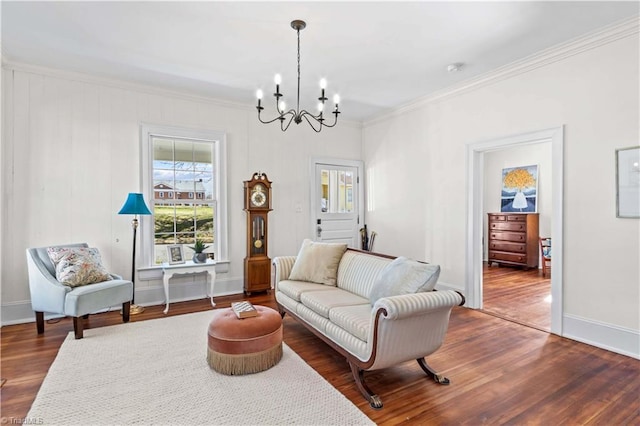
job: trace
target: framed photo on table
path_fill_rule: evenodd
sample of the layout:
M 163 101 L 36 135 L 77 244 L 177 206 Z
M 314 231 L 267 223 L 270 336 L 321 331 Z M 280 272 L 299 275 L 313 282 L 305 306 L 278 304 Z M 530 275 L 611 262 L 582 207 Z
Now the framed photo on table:
M 183 245 L 167 245 L 168 263 L 171 264 L 180 264 L 185 263 L 184 256 Z
M 619 218 L 640 218 L 640 147 L 635 147 L 625 148 L 616 150 L 616 216 Z

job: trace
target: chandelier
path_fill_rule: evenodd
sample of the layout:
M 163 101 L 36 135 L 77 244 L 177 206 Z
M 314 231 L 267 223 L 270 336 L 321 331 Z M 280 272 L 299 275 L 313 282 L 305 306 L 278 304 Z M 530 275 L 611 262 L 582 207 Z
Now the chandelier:
M 297 57 L 297 102 L 296 109 L 292 109 L 286 110 L 286 103 L 280 99 L 283 95 L 280 91 L 280 85 L 282 81 L 280 74 L 275 75 L 276 92 L 272 95 L 275 97 L 276 109 L 278 114 L 275 118 L 266 121 L 262 119 L 261 112 L 265 109 L 261 105 L 263 94 L 262 90 L 257 90 L 256 94 L 258 102 L 257 104 L 258 116 L 259 121 L 264 124 L 268 124 L 280 120 L 281 131 L 286 131 L 292 122 L 299 124 L 304 120 L 312 127 L 315 132 L 320 132 L 323 127 L 334 127 L 337 122 L 338 114 L 340 114 L 339 108 L 340 96 L 336 94 L 333 99 L 335 106 L 331 113 L 334 117 L 332 124 L 326 124 L 324 116 L 324 112 L 325 102 L 329 99 L 325 97 L 326 81 L 323 77 L 320 81 L 321 95 L 318 99 L 318 113 L 315 115 L 305 110 L 300 110 L 300 31 L 306 27 L 306 23 L 301 20 L 295 20 L 291 22 L 291 26 L 297 33 L 297 48 L 298 52 Z

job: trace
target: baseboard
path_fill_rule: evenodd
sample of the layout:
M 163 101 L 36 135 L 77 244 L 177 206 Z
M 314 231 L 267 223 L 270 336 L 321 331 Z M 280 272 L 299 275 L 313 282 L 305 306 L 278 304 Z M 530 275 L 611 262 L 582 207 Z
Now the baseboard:
M 24 301 L 12 302 L 1 305 L 1 315 L 0 320 L 2 326 L 18 324 L 31 322 L 35 322 L 35 315 L 29 300 Z M 48 319 L 60 317 L 60 315 L 45 315 L 45 319 Z
M 565 314 L 563 317 L 563 337 L 574 340 L 617 353 L 635 358 L 640 360 L 640 333 L 639 331 L 576 316 Z
M 169 288 L 169 298 L 171 303 L 200 299 L 205 298 L 208 291 L 208 283 L 205 289 L 204 280 L 190 280 L 186 279 L 182 281 L 178 278 L 172 279 Z M 2 326 L 26 323 L 35 322 L 35 316 L 29 300 L 7 303 L 1 305 L 1 315 L 0 320 Z M 161 281 L 152 286 L 140 288 L 136 288 L 136 304 L 143 306 L 151 306 L 160 305 L 165 303 L 164 291 Z M 243 279 L 241 278 L 227 280 L 217 279 L 214 286 L 214 297 L 243 293 Z M 45 319 L 50 319 L 63 317 L 61 315 L 52 314 L 45 315 Z M 102 311 L 121 309 L 121 304 Z

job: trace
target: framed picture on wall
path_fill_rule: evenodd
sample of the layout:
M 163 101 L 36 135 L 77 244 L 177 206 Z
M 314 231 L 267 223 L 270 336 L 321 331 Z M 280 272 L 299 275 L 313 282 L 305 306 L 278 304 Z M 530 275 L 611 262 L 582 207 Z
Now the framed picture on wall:
M 640 218 L 640 147 L 635 147 L 625 148 L 616 150 L 616 216 L 620 218 Z
M 525 166 L 506 168 L 502 169 L 501 211 L 502 212 L 516 212 L 520 213 L 531 212 L 537 212 L 538 186 L 538 165 Z
M 178 264 L 185 263 L 184 256 L 183 245 L 168 245 L 167 249 L 169 264 Z

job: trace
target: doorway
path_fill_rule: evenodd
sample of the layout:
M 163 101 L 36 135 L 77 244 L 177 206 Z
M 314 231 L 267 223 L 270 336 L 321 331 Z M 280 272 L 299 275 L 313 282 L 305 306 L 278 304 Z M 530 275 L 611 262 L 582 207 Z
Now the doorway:
M 539 236 L 550 237 L 552 213 L 552 179 L 553 173 L 551 143 L 547 141 L 533 144 L 518 144 L 511 147 L 483 152 L 483 243 L 483 311 L 490 314 L 544 331 L 550 332 L 551 312 L 550 279 L 544 276 L 539 268 L 540 260 Z M 518 171 L 519 181 L 532 176 L 535 193 L 527 192 L 526 204 L 517 208 L 512 208 L 513 198 L 503 190 L 504 175 L 511 170 L 511 178 L 515 178 L 514 169 Z M 524 262 L 526 266 L 512 264 Z M 501 263 L 497 259 L 506 260 Z
M 466 284 L 467 306 L 476 309 L 483 309 L 483 224 L 484 162 L 486 153 L 512 147 L 551 142 L 552 191 L 551 236 L 554 242 L 554 255 L 552 261 L 551 296 L 551 333 L 562 335 L 562 267 L 563 225 L 562 221 L 563 193 L 563 126 L 540 131 L 487 141 L 467 144 L 467 234 L 466 257 Z
M 363 163 L 359 161 L 332 159 L 321 159 L 317 158 L 312 160 L 311 169 L 312 178 L 311 199 L 311 221 L 313 240 L 318 241 L 340 243 L 345 243 L 352 248 L 358 248 L 360 222 L 364 220 L 362 181 L 361 177 L 363 168 Z

